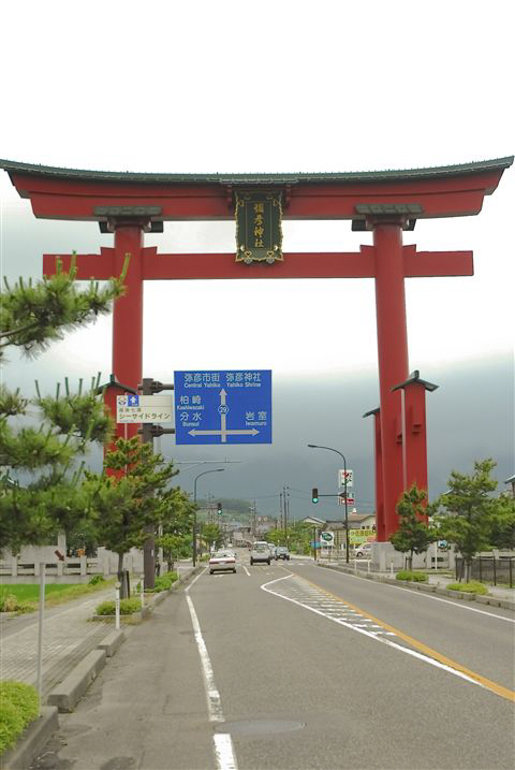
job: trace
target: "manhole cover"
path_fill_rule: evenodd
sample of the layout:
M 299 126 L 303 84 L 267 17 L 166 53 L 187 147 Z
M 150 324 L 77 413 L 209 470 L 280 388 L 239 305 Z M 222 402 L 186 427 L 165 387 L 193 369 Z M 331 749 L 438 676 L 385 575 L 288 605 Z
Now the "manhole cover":
M 284 732 L 298 730 L 305 727 L 305 723 L 295 721 L 277 720 L 246 720 L 242 721 L 221 723 L 215 727 L 215 731 L 237 735 L 248 735 L 267 734 Z

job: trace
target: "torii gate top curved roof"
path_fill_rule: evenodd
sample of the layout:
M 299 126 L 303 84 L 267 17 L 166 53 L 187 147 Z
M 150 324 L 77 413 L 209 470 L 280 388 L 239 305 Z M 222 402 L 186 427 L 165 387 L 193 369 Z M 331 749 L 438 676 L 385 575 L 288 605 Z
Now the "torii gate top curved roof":
M 355 207 L 386 205 L 413 205 L 418 208 L 416 218 L 460 216 L 479 213 L 485 195 L 495 191 L 504 170 L 513 164 L 514 156 L 457 165 L 412 169 L 338 173 L 321 173 L 177 174 L 97 171 L 61 168 L 4 160 L 0 160 L 0 168 L 7 172 L 21 197 L 30 198 L 36 217 L 90 220 L 94 221 L 103 218 L 93 210 L 99 206 L 160 206 L 159 220 L 196 219 L 230 219 L 233 215 L 233 189 L 249 187 L 282 188 L 284 192 L 283 217 L 287 219 L 356 219 L 364 214 Z

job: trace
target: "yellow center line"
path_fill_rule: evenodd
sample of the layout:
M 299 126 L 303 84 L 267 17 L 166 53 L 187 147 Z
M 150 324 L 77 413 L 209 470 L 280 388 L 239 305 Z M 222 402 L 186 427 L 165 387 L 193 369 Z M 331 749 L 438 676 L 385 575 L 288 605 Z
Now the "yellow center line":
M 362 609 L 311 581 L 306 578 L 295 573 L 297 577 L 323 593 L 329 597 L 336 600 L 369 619 L 386 630 L 393 633 L 399 638 L 403 640 L 417 650 L 441 663 L 462 673 L 476 681 L 484 687 L 494 693 L 515 703 L 515 692 L 469 669 L 401 631 L 370 614 Z

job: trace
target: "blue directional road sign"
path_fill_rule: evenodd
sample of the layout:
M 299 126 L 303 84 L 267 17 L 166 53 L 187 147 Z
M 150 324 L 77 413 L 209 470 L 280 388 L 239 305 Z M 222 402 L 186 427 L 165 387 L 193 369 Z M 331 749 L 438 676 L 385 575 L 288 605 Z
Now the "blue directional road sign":
M 247 444 L 272 443 L 271 370 L 232 370 L 230 371 L 175 371 L 174 378 L 176 444 Z

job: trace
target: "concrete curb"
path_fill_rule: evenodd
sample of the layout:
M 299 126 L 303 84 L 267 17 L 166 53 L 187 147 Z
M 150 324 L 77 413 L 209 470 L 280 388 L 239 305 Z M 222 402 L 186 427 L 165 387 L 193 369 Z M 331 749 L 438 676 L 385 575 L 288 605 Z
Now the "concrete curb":
M 58 709 L 54 706 L 44 706 L 41 710 L 41 714 L 38 719 L 29 724 L 26 729 L 19 738 L 17 744 L 14 748 L 3 753 L 0 758 L 0 765 L 3 770 L 26 770 L 37 756 L 44 746 L 59 729 L 58 714 Z
M 120 614 L 120 624 L 135 625 L 141 623 L 145 618 L 149 616 L 152 610 L 152 606 L 144 606 L 141 610 L 128 614 Z M 94 622 L 102 622 L 114 624 L 116 620 L 115 615 L 93 615 L 91 619 Z
M 60 712 L 71 712 L 77 703 L 93 681 L 106 664 L 106 649 L 96 649 L 87 654 L 74 670 L 57 687 L 52 690 L 47 699 L 47 704 L 56 706 Z
M 466 601 L 472 601 L 496 607 L 507 609 L 515 612 L 515 600 L 504 599 L 493 595 L 482 595 L 465 592 L 453 591 L 435 584 L 421 583 L 417 583 L 405 581 L 400 581 L 384 575 L 378 575 L 371 572 L 362 574 L 352 568 L 348 568 L 337 565 L 327 564 L 317 564 L 321 567 L 334 570 L 362 578 L 393 585 L 401 586 L 413 590 L 432 593 Z
M 101 650 L 105 650 L 107 657 L 112 657 L 121 645 L 125 640 L 125 635 L 124 631 L 120 630 L 116 630 L 108 634 L 103 641 L 98 644 L 97 649 Z

